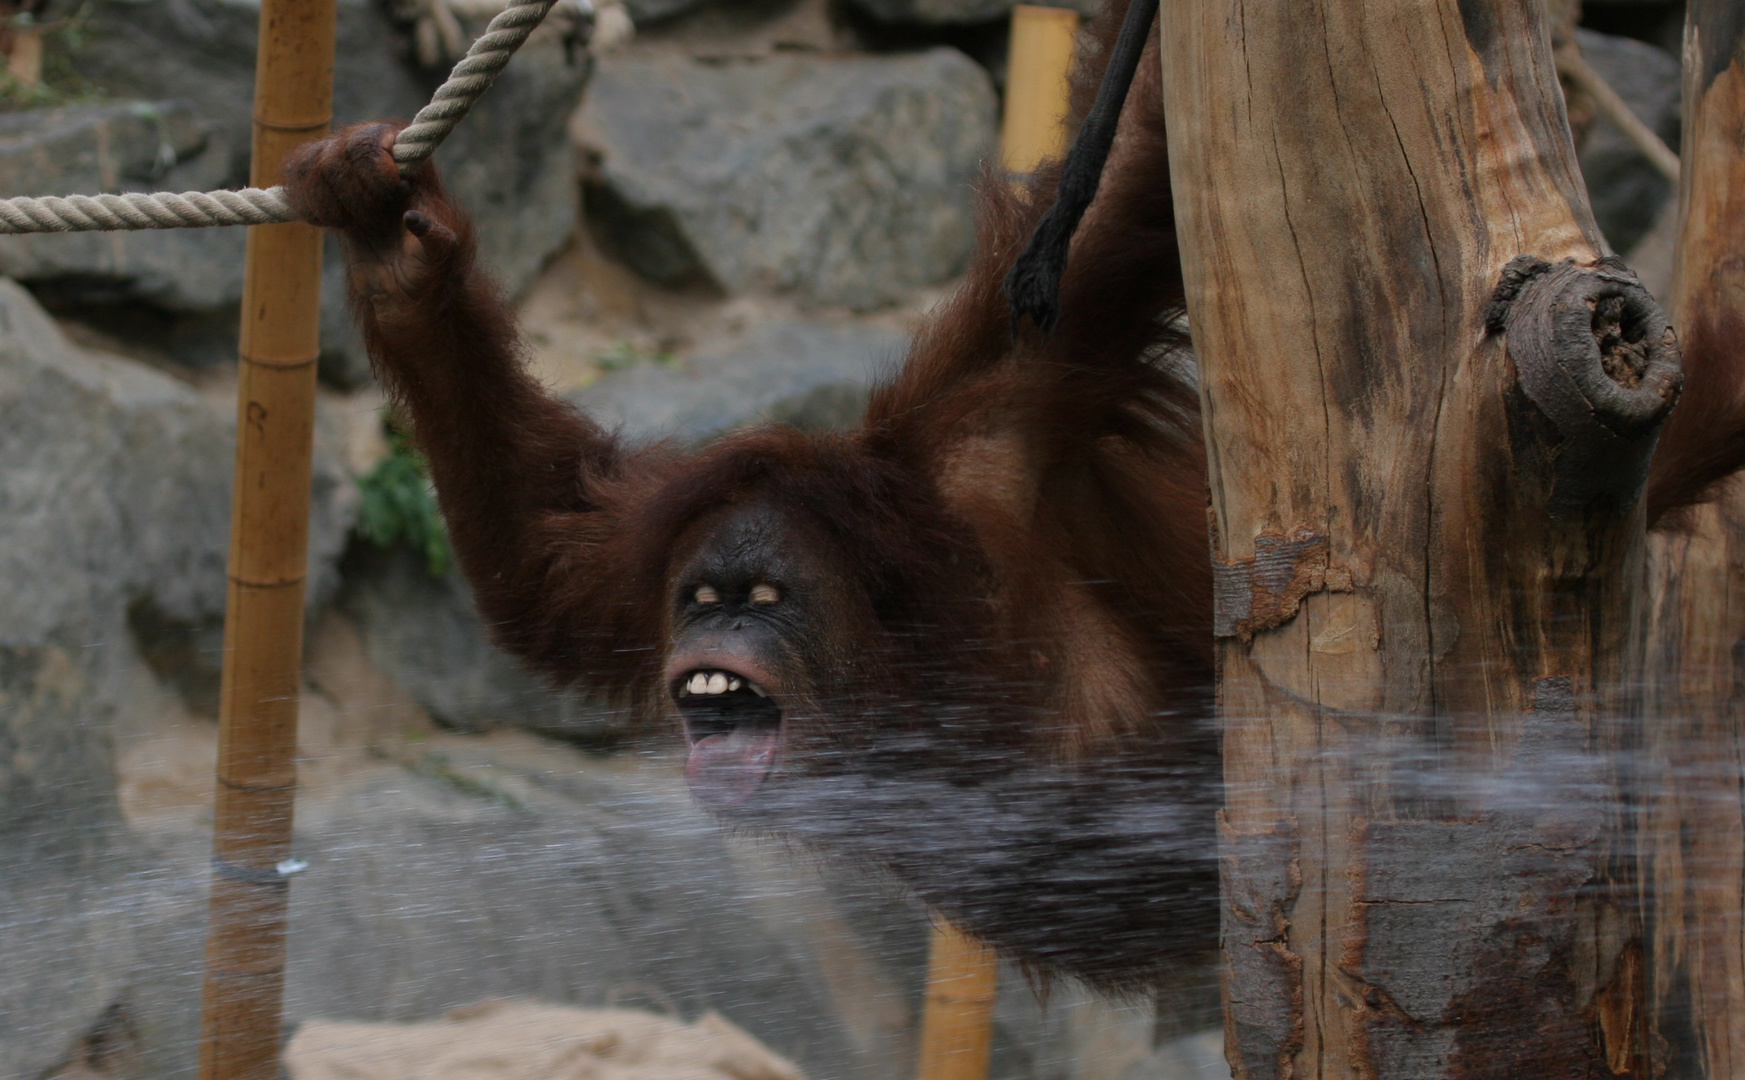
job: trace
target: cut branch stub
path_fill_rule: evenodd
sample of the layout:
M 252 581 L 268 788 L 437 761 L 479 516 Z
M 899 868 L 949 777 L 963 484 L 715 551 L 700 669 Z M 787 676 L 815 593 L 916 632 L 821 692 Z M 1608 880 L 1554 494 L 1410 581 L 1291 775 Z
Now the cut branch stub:
M 1567 260 L 1553 265 L 1523 254 L 1505 266 L 1487 315 L 1487 330 L 1507 333 L 1507 346 L 1521 391 L 1556 430 L 1548 511 L 1555 520 L 1581 512 L 1603 497 L 1617 513 L 1625 513 L 1640 499 L 1659 429 L 1676 403 L 1682 383 L 1680 352 L 1675 335 L 1662 309 L 1629 270 L 1613 258 L 1589 269 Z

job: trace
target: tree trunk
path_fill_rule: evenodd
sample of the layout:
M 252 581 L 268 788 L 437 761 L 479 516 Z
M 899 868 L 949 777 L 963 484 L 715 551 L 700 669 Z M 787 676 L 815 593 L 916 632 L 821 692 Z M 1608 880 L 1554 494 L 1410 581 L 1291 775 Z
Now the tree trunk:
M 1686 1080 L 1720 1080 L 1745 1075 L 1745 801 L 1742 795 L 1740 749 L 1745 727 L 1745 482 L 1736 476 L 1724 484 L 1720 498 L 1650 538 L 1651 579 L 1655 603 L 1650 657 L 1643 838 L 1643 878 L 1651 916 L 1652 999 L 1657 1075 Z M 1732 0 L 1699 0 L 1688 9 L 1679 251 L 1673 313 L 1691 360 L 1693 385 L 1745 342 L 1745 20 Z M 1716 400 L 1743 392 L 1722 370 L 1712 387 Z
M 1226 783 L 1222 829 L 1227 1050 L 1237 1077 L 1530 1077 L 1548 1079 L 1644 1074 L 1639 923 L 1615 873 L 1619 806 L 1606 752 L 1619 744 L 1641 667 L 1642 483 L 1657 428 L 1677 396 L 1678 357 L 1657 307 L 1609 255 L 1593 222 L 1571 144 L 1541 5 L 1509 0 L 1290 1 L 1166 0 L 1162 26 L 1173 179 L 1207 427 Z

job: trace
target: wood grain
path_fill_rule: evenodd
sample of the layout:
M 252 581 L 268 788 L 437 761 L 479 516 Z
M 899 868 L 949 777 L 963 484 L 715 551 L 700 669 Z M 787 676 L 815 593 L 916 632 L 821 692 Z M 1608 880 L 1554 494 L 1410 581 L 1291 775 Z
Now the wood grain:
M 1296 1 L 1164 0 L 1162 38 L 1173 179 L 1206 422 L 1215 568 L 1220 584 L 1220 701 L 1226 765 L 1225 941 L 1230 1059 L 1239 1077 L 1588 1077 L 1637 1067 L 1643 1059 L 1641 934 L 1613 846 L 1621 827 L 1610 755 L 1639 705 L 1643 523 L 1638 472 L 1677 390 L 1676 348 L 1668 338 L 1632 342 L 1654 356 L 1649 369 L 1623 372 L 1595 335 L 1595 305 L 1616 305 L 1630 334 L 1647 326 L 1653 303 L 1609 263 L 1578 173 L 1541 6 L 1509 0 Z M 1616 414 L 1585 431 L 1543 391 L 1568 379 L 1622 393 Z M 1607 491 L 1581 487 L 1595 462 L 1609 479 Z
M 1728 480 L 1714 503 L 1697 508 L 1650 538 L 1650 580 L 1653 599 L 1641 846 L 1643 889 L 1651 926 L 1651 1008 L 1656 1052 L 1654 1075 L 1690 1080 L 1717 1080 L 1745 1075 L 1745 797 L 1740 788 L 1745 720 L 1745 480 Z M 1745 340 L 1745 15 L 1737 4 L 1706 0 L 1691 5 L 1687 16 L 1680 224 L 1673 304 L 1674 321 L 1685 341 L 1695 383 L 1700 364 L 1727 364 Z M 1714 393 L 1745 393 L 1732 379 L 1711 386 Z

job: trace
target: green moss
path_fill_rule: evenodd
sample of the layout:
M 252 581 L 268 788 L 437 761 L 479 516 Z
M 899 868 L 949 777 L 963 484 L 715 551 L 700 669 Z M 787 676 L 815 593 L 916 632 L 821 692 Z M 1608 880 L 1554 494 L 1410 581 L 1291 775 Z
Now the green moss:
M 384 549 L 402 544 L 422 556 L 427 573 L 434 578 L 446 577 L 451 561 L 451 548 L 429 478 L 428 464 L 406 435 L 390 420 L 387 425 L 391 453 L 358 481 L 362 503 L 355 531 L 362 540 Z
M 676 366 L 679 358 L 672 352 L 640 348 L 629 340 L 617 340 L 594 355 L 594 363 L 604 371 L 613 371 L 644 363 L 652 363 L 664 366 Z

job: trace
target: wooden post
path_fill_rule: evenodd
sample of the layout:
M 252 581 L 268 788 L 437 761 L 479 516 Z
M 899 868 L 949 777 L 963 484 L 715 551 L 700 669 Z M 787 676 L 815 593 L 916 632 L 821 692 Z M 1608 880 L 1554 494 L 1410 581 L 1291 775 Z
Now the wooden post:
M 1588 207 L 1562 105 L 1542 4 L 1505 0 L 1289 0 L 1164 0 L 1162 35 L 1173 183 L 1207 428 L 1226 792 L 1221 828 L 1227 1051 L 1237 1078 L 1582 1077 L 1645 1073 L 1640 926 L 1627 890 L 1616 886 L 1619 800 L 1607 753 L 1623 738 L 1641 663 L 1642 475 L 1678 384 L 1677 353 L 1651 300 L 1619 270 L 1593 267 L 1607 251 Z
M 315 398 L 322 231 L 296 222 L 250 228 L 247 245 L 240 353 L 237 436 L 217 778 L 211 906 L 207 944 L 199 1077 L 203 1080 L 275 1080 L 278 1073 L 288 883 L 281 867 L 290 856 Z M 251 181 L 261 187 L 276 183 L 286 152 L 329 128 L 336 15 L 335 0 L 264 0 L 261 11 Z
M 1067 134 L 1065 126 L 1069 105 L 1069 83 L 1078 18 L 1075 11 L 1019 4 L 1012 13 L 1005 109 L 1001 133 L 1002 165 L 1008 176 L 1021 177 L 1033 171 L 1040 163 L 1063 155 Z
M 1691 512 L 1685 528 L 1654 533 L 1650 539 L 1651 580 L 1655 606 L 1651 644 L 1644 780 L 1643 880 L 1651 918 L 1651 1012 L 1659 1054 L 1654 1075 L 1685 1080 L 1720 1080 L 1745 1075 L 1745 798 L 1740 789 L 1740 749 L 1745 741 L 1745 514 L 1745 479 L 1727 480 L 1717 501 Z M 1745 342 L 1745 26 L 1731 0 L 1697 0 L 1687 12 L 1679 252 L 1672 308 L 1689 362 L 1691 391 L 1677 422 L 1705 424 L 1704 407 L 1745 392 L 1745 387 L 1705 378 L 1706 365 L 1720 365 Z
M 985 1080 L 991 1047 L 993 1014 L 996 1001 L 997 959 L 992 951 L 948 925 L 935 926 L 930 949 L 928 986 L 918 1071 L 919 1080 Z

